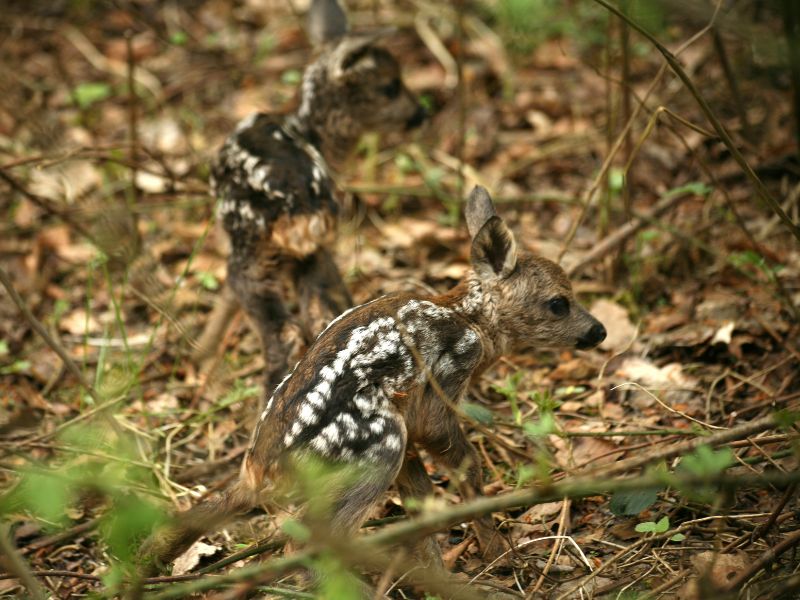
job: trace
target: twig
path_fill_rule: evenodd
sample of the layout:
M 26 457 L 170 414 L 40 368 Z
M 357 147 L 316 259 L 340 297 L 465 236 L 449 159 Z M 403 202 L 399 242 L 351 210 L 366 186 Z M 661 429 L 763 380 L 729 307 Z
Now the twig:
M 602 258 L 628 240 L 638 231 L 652 220 L 671 210 L 687 199 L 694 197 L 691 193 L 668 195 L 662 198 L 643 216 L 636 216 L 600 241 L 576 263 L 566 269 L 568 276 L 573 277 L 581 273 L 591 263 Z
M 94 401 L 97 407 L 104 407 L 109 403 L 104 403 L 91 385 L 84 377 L 80 370 L 58 341 L 54 338 L 32 313 L 14 287 L 12 282 L 5 270 L 0 267 L 0 281 L 17 307 L 29 323 L 32 328 L 59 357 L 70 372 L 77 380 L 81 386 Z M 112 417 L 103 412 L 104 417 L 116 434 L 120 435 L 123 431 Z
M 795 124 L 795 137 L 797 148 L 797 152 L 800 153 L 800 12 L 794 0 L 782 0 L 782 7 L 784 27 L 789 48 L 789 59 L 794 100 L 793 109 Z
M 760 538 L 765 538 L 769 531 L 775 524 L 780 514 L 794 495 L 797 489 L 797 484 L 792 484 L 785 490 L 784 494 L 771 514 L 768 520 L 756 529 L 751 536 L 750 541 L 753 542 Z
M 533 599 L 543 584 L 556 557 L 559 553 L 563 544 L 564 534 L 566 527 L 566 519 L 572 504 L 571 499 L 563 498 L 561 512 L 559 519 L 558 530 L 550 554 L 546 563 L 540 574 L 538 579 L 531 590 L 526 596 L 526 600 Z M 590 565 L 590 571 L 592 570 Z
M 800 529 L 789 535 L 780 542 L 773 548 L 768 549 L 761 557 L 742 572 L 726 586 L 725 591 L 731 591 L 738 590 L 750 579 L 760 571 L 768 566 L 778 558 L 781 554 L 794 547 L 800 544 Z
M 605 178 L 615 156 L 620 149 L 628 132 L 643 109 L 647 101 L 666 72 L 668 64 L 664 63 L 651 82 L 642 99 L 616 139 L 591 185 L 583 196 L 581 211 L 577 218 L 573 220 L 570 229 L 565 238 L 558 256 L 559 262 L 565 254 L 596 195 L 600 185 Z M 706 33 L 714 24 L 721 5 L 721 0 L 716 3 L 714 12 L 708 24 L 690 38 L 676 50 L 676 55 L 678 55 Z
M 77 536 L 81 534 L 92 530 L 99 525 L 102 518 L 96 517 L 83 523 L 81 523 L 69 529 L 34 541 L 21 548 L 20 552 L 23 556 L 49 546 L 54 546 Z
M 46 597 L 44 591 L 31 573 L 30 569 L 11 542 L 9 537 L 10 529 L 7 524 L 3 524 L 0 528 L 0 549 L 4 557 L 2 560 L 6 567 L 23 585 L 28 591 L 33 600 L 45 600 Z
M 662 54 L 672 70 L 679 78 L 696 101 L 721 140 L 750 181 L 759 197 L 777 214 L 795 238 L 800 242 L 800 226 L 793 223 L 770 193 L 736 146 L 725 128 L 717 118 L 704 98 L 674 55 L 651 34 L 606 0 L 593 0 L 622 19 L 643 36 Z
M 130 142 L 129 157 L 131 163 L 130 170 L 130 183 L 132 195 L 132 205 L 138 205 L 138 189 L 136 181 L 137 177 L 138 161 L 138 138 L 137 115 L 137 96 L 135 86 L 135 70 L 136 64 L 133 46 L 133 32 L 128 29 L 125 34 L 127 61 L 128 112 L 129 142 Z

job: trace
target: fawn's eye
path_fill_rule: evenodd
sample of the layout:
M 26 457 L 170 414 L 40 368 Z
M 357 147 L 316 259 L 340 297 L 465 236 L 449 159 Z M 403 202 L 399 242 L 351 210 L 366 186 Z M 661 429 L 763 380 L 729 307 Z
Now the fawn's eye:
M 548 307 L 551 312 L 555 315 L 560 317 L 565 316 L 569 313 L 569 302 L 567 298 L 563 296 L 558 296 L 548 301 Z
M 400 79 L 393 79 L 390 83 L 379 88 L 379 91 L 388 98 L 392 99 L 397 97 L 401 90 L 402 85 Z

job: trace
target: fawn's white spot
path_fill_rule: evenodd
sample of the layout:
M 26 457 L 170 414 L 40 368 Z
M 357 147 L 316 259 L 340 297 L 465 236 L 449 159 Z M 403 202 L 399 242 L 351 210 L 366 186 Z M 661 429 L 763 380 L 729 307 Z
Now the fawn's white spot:
M 469 328 L 464 331 L 462 336 L 454 347 L 454 352 L 457 354 L 465 354 L 475 347 L 479 340 L 478 335 L 474 330 Z
M 235 129 L 236 133 L 239 133 L 243 131 L 252 127 L 257 119 L 260 113 L 253 113 L 238 122 Z

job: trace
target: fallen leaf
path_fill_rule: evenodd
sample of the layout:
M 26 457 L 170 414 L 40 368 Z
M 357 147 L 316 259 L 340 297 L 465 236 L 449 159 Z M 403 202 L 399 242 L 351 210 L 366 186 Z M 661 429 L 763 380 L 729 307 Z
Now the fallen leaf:
M 604 299 L 599 299 L 592 304 L 590 311 L 605 327 L 607 332 L 607 338 L 599 345 L 602 350 L 609 350 L 618 353 L 630 347 L 637 333 L 637 329 L 630 320 L 624 307 L 614 302 Z
M 202 558 L 208 556 L 213 556 L 222 548 L 218 546 L 207 544 L 201 541 L 197 541 L 185 552 L 174 560 L 172 574 L 175 575 L 181 575 L 187 573 L 197 566 Z

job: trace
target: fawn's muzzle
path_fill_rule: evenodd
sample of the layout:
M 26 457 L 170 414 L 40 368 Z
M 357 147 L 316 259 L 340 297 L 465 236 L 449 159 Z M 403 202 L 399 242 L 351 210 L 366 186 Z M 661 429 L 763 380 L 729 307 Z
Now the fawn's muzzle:
M 428 112 L 422 105 L 418 105 L 413 115 L 410 117 L 405 126 L 406 130 L 410 130 L 418 127 L 424 123 L 428 116 Z
M 606 337 L 606 328 L 599 322 L 595 322 L 588 330 L 585 334 L 578 338 L 576 348 L 581 349 L 588 349 L 596 346 L 602 342 Z

